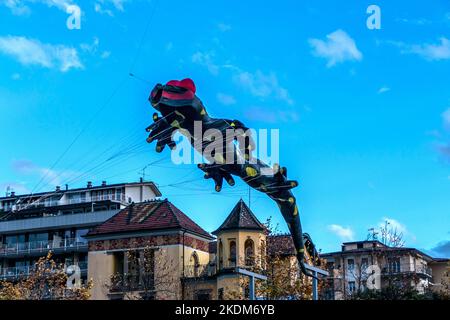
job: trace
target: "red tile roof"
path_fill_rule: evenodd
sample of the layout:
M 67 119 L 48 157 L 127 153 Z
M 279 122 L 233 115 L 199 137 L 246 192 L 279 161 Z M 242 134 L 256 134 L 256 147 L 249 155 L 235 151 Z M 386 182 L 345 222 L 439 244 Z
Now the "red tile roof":
M 193 221 L 185 214 L 166 199 L 140 203 L 130 205 L 88 233 L 87 237 L 117 233 L 127 233 L 141 231 L 152 231 L 168 229 L 172 229 L 186 230 L 190 232 L 207 238 L 212 240 L 212 236 Z

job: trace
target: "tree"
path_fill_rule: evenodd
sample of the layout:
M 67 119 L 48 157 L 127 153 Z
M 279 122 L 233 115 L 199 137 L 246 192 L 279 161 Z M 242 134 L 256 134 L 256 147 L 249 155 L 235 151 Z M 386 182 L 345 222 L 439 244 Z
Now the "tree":
M 285 248 L 279 247 L 274 243 L 267 241 L 267 245 L 263 245 L 260 253 L 255 253 L 254 262 L 250 269 L 254 272 L 263 274 L 268 277 L 268 281 L 256 281 L 256 294 L 272 300 L 280 299 L 299 300 L 312 300 L 312 280 L 300 273 L 295 251 L 291 252 Z M 286 242 L 292 241 L 289 235 L 284 234 L 279 231 L 279 226 L 272 224 L 271 217 L 265 223 L 268 237 L 275 236 L 286 238 Z M 248 287 L 248 278 L 244 276 L 243 281 L 244 287 Z M 325 285 L 323 281 L 319 281 L 319 293 Z M 305 258 L 310 262 L 316 258 L 305 255 Z M 316 263 L 324 262 L 319 257 Z
M 380 228 L 381 242 L 387 247 L 381 248 L 374 248 L 370 254 L 373 264 L 380 266 L 384 281 L 381 288 L 370 290 L 366 288 L 366 282 L 371 274 L 369 268 L 369 264 L 356 261 L 353 268 L 349 272 L 355 280 L 356 284 L 356 291 L 346 296 L 347 299 L 355 300 L 364 300 L 368 299 L 381 300 L 409 300 L 426 299 L 428 296 L 418 291 L 418 285 L 420 282 L 420 276 L 415 272 L 401 272 L 401 259 L 404 254 L 401 249 L 405 244 L 403 237 L 403 233 L 398 231 L 397 227 L 391 227 L 387 220 L 384 225 Z M 373 240 L 378 240 L 375 232 L 370 236 Z
M 0 281 L 0 300 L 86 300 L 90 298 L 90 290 L 92 287 L 92 280 L 85 285 L 80 284 L 74 286 L 70 285 L 71 281 L 63 265 L 55 262 L 52 258 L 52 254 L 50 251 L 46 257 L 41 257 L 35 264 L 29 276 L 25 278 L 21 278 L 16 282 Z
M 144 300 L 163 299 L 164 297 L 173 299 L 178 297 L 180 278 L 175 262 L 171 258 L 164 254 L 164 250 L 145 247 L 144 249 L 136 250 L 129 250 L 124 253 L 128 271 L 118 272 L 111 275 L 109 282 L 105 284 L 106 289 L 112 294 L 119 294 L 123 299 L 130 300 Z

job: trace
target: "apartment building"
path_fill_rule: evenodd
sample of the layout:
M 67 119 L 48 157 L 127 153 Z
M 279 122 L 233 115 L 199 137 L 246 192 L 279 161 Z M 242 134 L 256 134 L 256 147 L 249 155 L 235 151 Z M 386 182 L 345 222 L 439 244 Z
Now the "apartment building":
M 362 291 L 368 288 L 368 281 L 378 286 L 380 289 L 387 286 L 400 279 L 402 286 L 408 285 L 422 293 L 433 284 L 433 281 L 438 281 L 432 277 L 433 272 L 432 267 L 436 265 L 435 262 L 443 259 L 436 259 L 421 251 L 414 248 L 394 247 L 390 247 L 376 240 L 343 243 L 341 251 L 322 254 L 321 257 L 327 261 L 327 268 L 330 274 L 328 282 L 328 289 L 325 295 L 327 299 L 345 299 L 359 291 Z M 379 281 L 377 284 L 372 281 Z
M 153 182 L 144 182 L 141 178 L 140 182 L 113 184 L 108 185 L 105 181 L 101 185 L 95 186 L 90 182 L 83 188 L 70 189 L 67 185 L 63 188 L 57 187 L 52 191 L 26 195 L 17 195 L 13 192 L 9 193 L 4 197 L 0 197 L 0 280 L 13 280 L 29 274 L 30 269 L 39 258 L 52 251 L 54 260 L 66 266 L 78 266 L 82 279 L 86 279 L 87 271 L 88 246 L 87 241 L 84 237 L 91 229 L 102 223 L 133 202 L 142 202 L 152 200 L 162 195 Z

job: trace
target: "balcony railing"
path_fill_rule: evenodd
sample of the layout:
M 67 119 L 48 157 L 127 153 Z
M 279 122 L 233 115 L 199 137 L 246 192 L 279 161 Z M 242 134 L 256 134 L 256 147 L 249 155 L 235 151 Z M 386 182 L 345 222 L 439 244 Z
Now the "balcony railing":
M 59 251 L 74 250 L 83 249 L 87 248 L 88 244 L 86 240 L 78 238 L 72 238 L 68 239 L 57 240 L 43 241 L 39 241 L 20 243 L 12 244 L 0 245 L 0 256 L 21 255 L 25 254 L 44 253 L 50 250 L 55 251 Z
M 58 206 L 70 204 L 76 204 L 93 202 L 98 201 L 107 201 L 105 200 L 115 201 L 126 202 L 125 198 L 125 194 L 121 193 L 122 194 L 118 194 L 110 194 L 90 196 L 82 197 L 70 198 L 66 200 L 45 200 L 36 202 L 28 203 L 21 203 L 3 207 L 4 211 L 15 210 L 21 210 L 33 208 L 37 208 Z
M 111 277 L 110 293 L 123 293 L 127 292 L 140 291 L 151 292 L 155 289 L 155 285 L 154 274 L 152 273 L 141 274 L 137 273 L 127 273 L 123 274 L 116 274 Z
M 216 266 L 213 264 L 204 264 L 202 265 L 188 265 L 184 267 L 184 277 L 187 278 L 200 278 L 204 277 L 213 276 L 216 272 Z
M 6 268 L 0 268 L 0 279 L 4 280 L 9 279 L 15 279 L 21 277 L 25 277 L 29 276 L 34 272 L 35 268 L 32 264 L 29 266 L 12 267 Z M 81 274 L 85 274 L 87 271 L 87 262 L 79 262 L 74 265 L 79 266 Z M 67 271 L 67 268 L 73 265 L 65 264 L 63 266 L 64 271 Z
M 421 274 L 430 277 L 432 276 L 432 270 L 430 267 L 426 266 L 415 266 L 417 267 L 412 266 L 411 268 L 397 267 L 391 267 L 387 266 L 387 267 L 382 268 L 382 274 L 387 276 L 391 275 L 414 274 Z

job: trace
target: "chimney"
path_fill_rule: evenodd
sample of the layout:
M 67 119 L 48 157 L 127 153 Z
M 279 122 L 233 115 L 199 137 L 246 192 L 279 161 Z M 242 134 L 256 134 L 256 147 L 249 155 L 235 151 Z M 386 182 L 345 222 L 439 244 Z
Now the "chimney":
M 106 181 L 102 181 L 102 187 L 105 187 L 107 185 Z
M 93 182 L 89 181 L 87 183 L 87 188 L 92 188 L 92 183 Z
M 143 178 L 141 177 L 140 179 L 140 183 L 143 183 Z
M 68 184 L 65 184 L 65 189 L 67 192 L 68 188 Z
M 60 186 L 56 186 L 56 192 L 62 191 L 61 190 Z
M 10 195 L 11 197 L 15 197 L 15 191 L 11 191 Z

